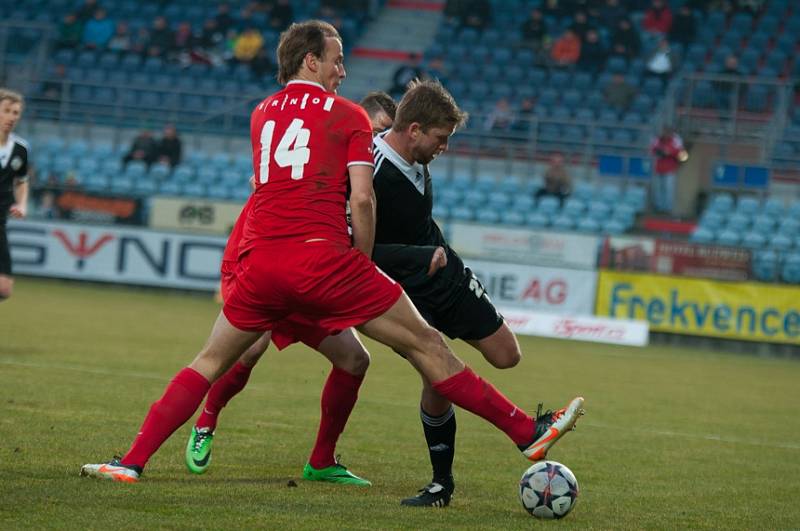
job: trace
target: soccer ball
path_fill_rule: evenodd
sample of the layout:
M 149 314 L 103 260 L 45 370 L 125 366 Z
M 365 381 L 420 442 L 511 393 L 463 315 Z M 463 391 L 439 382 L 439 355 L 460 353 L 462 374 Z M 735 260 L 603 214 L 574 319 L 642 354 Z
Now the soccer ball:
M 579 486 L 573 473 L 563 464 L 553 461 L 540 461 L 528 468 L 523 475 L 519 483 L 519 497 L 524 508 L 534 517 L 546 519 L 557 519 L 562 518 L 570 512 L 576 503 L 579 492 Z

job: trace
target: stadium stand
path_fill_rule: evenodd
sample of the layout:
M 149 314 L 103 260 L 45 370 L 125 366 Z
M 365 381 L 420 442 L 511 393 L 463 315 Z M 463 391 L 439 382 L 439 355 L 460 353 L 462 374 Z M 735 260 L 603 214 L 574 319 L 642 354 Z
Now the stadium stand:
M 541 0 L 491 0 L 491 18 L 483 29 L 461 28 L 458 19 L 446 13 L 424 54 L 423 68 L 444 83 L 473 118 L 451 143 L 453 155 L 531 161 L 525 173 L 506 171 L 485 173 L 465 166 L 449 167 L 445 178 L 437 178 L 435 212 L 442 219 L 607 234 L 634 232 L 648 207 L 648 188 L 654 171 L 646 148 L 653 133 L 672 120 L 690 133 L 757 132 L 766 138 L 764 163 L 719 161 L 711 172 L 708 185 L 714 192 L 691 235 L 692 241 L 749 247 L 765 279 L 796 278 L 799 206 L 771 195 L 776 178 L 800 167 L 800 61 L 797 54 L 800 8 L 788 0 L 768 0 L 760 11 L 683 11 L 683 0 L 669 1 L 675 21 L 682 20 L 680 28 L 662 35 L 647 27 L 649 0 L 623 2 L 624 12 L 615 12 L 600 3 L 588 9 L 588 25 L 599 34 L 593 58 L 568 67 L 556 66 L 546 46 L 569 29 L 583 34 L 589 31 L 573 13 L 553 12 Z M 183 134 L 246 135 L 251 105 L 276 87 L 269 55 L 245 60 L 235 58 L 235 38 L 251 25 L 259 28 L 264 50 L 274 49 L 282 24 L 247 1 L 229 2 L 231 11 L 222 13 L 216 1 L 101 0 L 110 21 L 125 21 L 106 46 L 93 48 L 69 41 L 68 15 L 81 8 L 81 2 L 70 0 L 15 2 L 0 0 L 6 18 L 0 29 L 6 71 L 25 65 L 30 119 L 101 127 L 158 129 L 166 122 L 178 123 Z M 188 156 L 177 166 L 131 164 L 121 167 L 123 145 L 46 135 L 35 137 L 35 165 L 40 182 L 140 197 L 156 194 L 241 200 L 243 175 L 249 174 L 250 158 L 212 153 L 210 157 Z M 350 48 L 371 22 L 364 9 L 332 9 L 325 0 L 291 1 L 291 20 L 321 15 L 337 25 Z M 564 153 L 571 164 L 591 168 L 574 179 L 571 196 L 562 203 L 538 192 L 544 187 L 542 164 L 554 151 Z M 510 104 L 515 118 L 499 129 L 487 129 L 485 118 L 501 98 Z M 538 8 L 543 28 L 539 42 L 526 33 L 527 15 Z M 168 51 L 155 46 L 157 35 L 178 36 L 188 23 L 190 38 L 170 46 Z M 669 39 L 669 70 L 665 73 L 654 70 L 663 37 Z

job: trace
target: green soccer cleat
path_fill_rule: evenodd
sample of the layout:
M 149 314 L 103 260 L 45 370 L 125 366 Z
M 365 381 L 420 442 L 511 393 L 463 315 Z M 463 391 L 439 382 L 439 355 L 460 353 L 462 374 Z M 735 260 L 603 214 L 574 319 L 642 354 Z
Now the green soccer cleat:
M 185 460 L 187 467 L 191 473 L 200 474 L 204 474 L 210 465 L 211 459 L 211 451 L 213 439 L 213 432 L 208 428 L 201 428 L 193 427 L 186 447 Z
M 362 486 L 372 486 L 371 482 L 357 476 L 351 472 L 343 465 L 337 462 L 336 464 L 322 469 L 317 470 L 308 463 L 305 466 L 303 470 L 303 479 L 311 481 L 320 481 L 341 484 L 346 484 Z

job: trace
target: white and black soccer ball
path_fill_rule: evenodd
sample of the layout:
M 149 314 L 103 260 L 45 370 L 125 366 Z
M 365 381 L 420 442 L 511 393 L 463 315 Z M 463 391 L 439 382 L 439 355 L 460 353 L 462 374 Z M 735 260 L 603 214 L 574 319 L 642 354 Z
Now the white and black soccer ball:
M 576 503 L 579 492 L 579 487 L 573 472 L 563 464 L 553 461 L 540 461 L 528 468 L 523 475 L 519 483 L 519 497 L 524 508 L 534 517 L 545 519 L 557 519 L 562 518 L 570 512 Z

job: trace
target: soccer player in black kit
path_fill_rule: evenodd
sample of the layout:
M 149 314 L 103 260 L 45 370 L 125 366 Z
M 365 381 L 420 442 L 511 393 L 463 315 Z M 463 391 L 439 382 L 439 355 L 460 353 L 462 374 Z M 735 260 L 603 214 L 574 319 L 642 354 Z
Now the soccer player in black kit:
M 28 185 L 27 181 L 28 163 L 28 145 L 23 139 L 12 133 L 21 116 L 24 104 L 23 96 L 16 92 L 0 88 L 0 302 L 11 296 L 13 289 L 12 266 L 6 228 L 7 217 L 24 218 L 27 212 Z
M 411 84 L 398 107 L 392 129 L 374 138 L 374 188 L 377 199 L 376 244 L 373 259 L 387 274 L 400 282 L 418 310 L 430 325 L 453 339 L 461 339 L 480 351 L 490 364 L 497 368 L 511 368 L 521 360 L 520 348 L 515 335 L 491 302 L 479 280 L 448 245 L 432 216 L 432 186 L 428 164 L 447 149 L 449 138 L 467 119 L 450 94 L 436 81 L 416 81 Z M 402 500 L 402 505 L 440 507 L 448 506 L 455 487 L 452 472 L 456 426 L 455 413 L 451 403 L 434 390 L 424 378 L 420 412 L 433 470 L 433 480 L 412 497 Z M 378 255 L 383 244 L 404 244 L 421 250 L 442 246 L 446 252 L 446 265 L 430 277 L 420 273 L 409 279 L 408 270 L 398 270 L 398 262 Z M 565 409 L 536 413 L 544 425 L 580 408 L 583 400 L 578 398 Z

